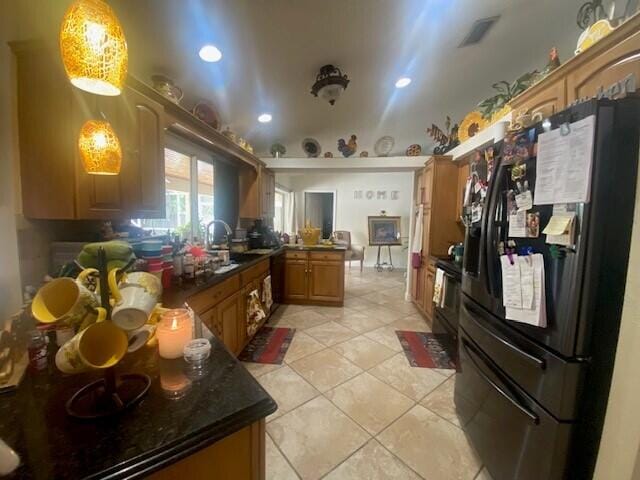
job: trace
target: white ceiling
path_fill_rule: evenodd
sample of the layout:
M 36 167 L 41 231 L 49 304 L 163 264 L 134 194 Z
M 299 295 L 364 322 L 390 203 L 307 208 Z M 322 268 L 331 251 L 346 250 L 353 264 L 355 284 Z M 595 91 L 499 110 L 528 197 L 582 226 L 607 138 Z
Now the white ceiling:
M 549 48 L 558 46 L 561 60 L 570 58 L 580 32 L 574 20 L 582 0 L 137 0 L 108 0 L 121 20 L 129 44 L 131 72 L 146 82 L 153 73 L 165 73 L 185 91 L 184 105 L 190 107 L 198 100 L 209 99 L 218 107 L 223 124 L 252 141 L 258 154 L 266 153 L 274 141 L 286 144 L 289 156 L 303 156 L 300 143 L 304 137 L 318 138 L 323 150 L 337 154 L 336 140 L 356 133 L 360 150 L 367 150 L 373 155 L 373 143 L 384 134 L 396 138 L 395 153 L 401 154 L 410 143 L 430 144 L 425 130 L 433 122 L 442 126 L 447 113 L 457 122 L 480 101 L 492 94 L 491 84 L 502 79 L 511 81 L 529 69 L 545 67 Z M 352 81 L 341 99 L 333 107 L 308 93 L 320 66 L 329 63 L 339 65 Z M 502 16 L 480 45 L 457 49 L 475 20 L 496 15 Z M 198 50 L 204 43 L 214 43 L 223 51 L 223 60 L 209 65 L 198 58 Z M 402 75 L 408 75 L 414 80 L 406 89 L 396 90 L 393 82 Z M 258 124 L 257 115 L 265 110 L 274 114 L 271 124 Z M 59 25 L 53 14 L 46 21 Z

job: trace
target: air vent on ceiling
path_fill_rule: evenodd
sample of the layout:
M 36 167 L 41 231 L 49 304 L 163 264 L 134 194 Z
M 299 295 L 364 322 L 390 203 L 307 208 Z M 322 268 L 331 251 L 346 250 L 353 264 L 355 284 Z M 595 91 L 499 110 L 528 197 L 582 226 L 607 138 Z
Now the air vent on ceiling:
M 470 31 L 459 46 L 459 48 L 465 47 L 471 45 L 477 44 L 485 37 L 488 32 L 498 20 L 501 16 L 495 16 L 478 20 L 473 24 Z

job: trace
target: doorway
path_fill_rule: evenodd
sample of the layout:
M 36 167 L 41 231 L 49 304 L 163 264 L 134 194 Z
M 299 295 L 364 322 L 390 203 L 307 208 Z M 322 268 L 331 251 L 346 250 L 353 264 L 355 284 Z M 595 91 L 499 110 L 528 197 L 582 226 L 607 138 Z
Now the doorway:
M 329 239 L 334 230 L 335 226 L 335 216 L 336 208 L 335 201 L 336 191 L 304 191 L 304 222 L 309 221 L 312 226 L 317 227 L 321 229 L 321 235 L 323 239 Z

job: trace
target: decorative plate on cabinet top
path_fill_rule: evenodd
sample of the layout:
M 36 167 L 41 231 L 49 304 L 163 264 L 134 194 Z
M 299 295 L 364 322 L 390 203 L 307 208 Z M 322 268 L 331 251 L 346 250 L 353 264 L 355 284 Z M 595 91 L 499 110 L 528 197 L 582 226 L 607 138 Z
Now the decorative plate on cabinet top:
M 388 156 L 391 152 L 395 143 L 393 137 L 389 136 L 384 136 L 378 139 L 374 147 L 375 156 L 384 157 Z
M 324 158 L 333 158 L 333 153 L 329 151 L 328 151 L 324 153 Z
M 362 151 L 359 155 L 359 157 L 364 158 L 368 157 L 369 156 L 368 151 L 364 150 L 366 151 Z
M 308 158 L 314 158 L 319 156 L 322 150 L 320 145 L 318 141 L 312 138 L 305 138 L 302 142 L 302 148 Z
M 178 104 L 184 95 L 182 89 L 175 85 L 173 81 L 169 78 L 163 75 L 158 74 L 151 76 L 153 87 L 155 89 L 168 99 L 177 104 Z
M 411 144 L 406 150 L 406 155 L 409 156 L 418 156 L 421 154 L 422 150 L 420 145 L 418 144 Z
M 213 105 L 209 102 L 200 102 L 194 106 L 192 111 L 193 115 L 208 125 L 217 130 L 220 128 L 220 122 L 219 117 Z

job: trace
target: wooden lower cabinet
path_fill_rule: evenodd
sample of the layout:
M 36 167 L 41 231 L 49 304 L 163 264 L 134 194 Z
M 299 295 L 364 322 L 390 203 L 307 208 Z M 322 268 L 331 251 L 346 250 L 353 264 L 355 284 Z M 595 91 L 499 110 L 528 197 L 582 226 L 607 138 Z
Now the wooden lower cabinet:
M 339 262 L 309 261 L 308 276 L 308 299 L 322 301 L 339 302 L 343 300 L 344 284 L 344 264 Z
M 265 420 L 260 420 L 177 462 L 172 464 L 165 468 L 146 477 L 151 480 L 173 480 L 177 478 L 207 479 L 214 480 L 265 480 Z
M 239 292 L 222 301 L 217 307 L 217 322 L 222 328 L 222 337 L 223 342 L 231 352 L 238 353 L 244 345 L 238 338 L 238 324 L 243 323 L 243 311 L 241 299 L 242 297 L 241 292 Z
M 435 278 L 435 264 L 430 263 L 427 268 L 425 276 L 425 286 L 424 290 L 425 294 L 424 303 L 424 309 L 426 314 L 429 319 L 433 319 L 433 315 L 434 307 L 433 298 Z
M 294 302 L 307 299 L 307 260 L 285 259 L 284 276 L 285 276 L 284 289 L 284 302 Z

